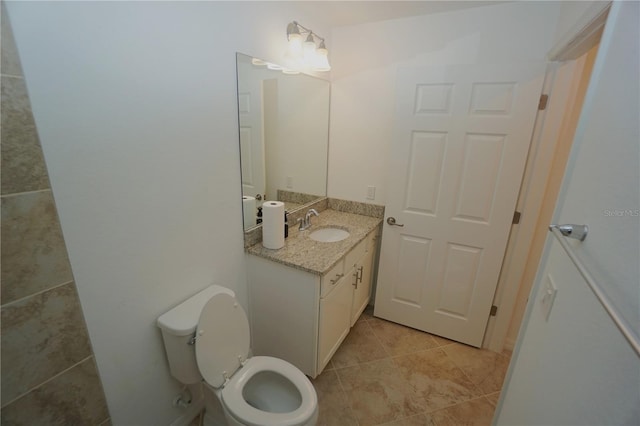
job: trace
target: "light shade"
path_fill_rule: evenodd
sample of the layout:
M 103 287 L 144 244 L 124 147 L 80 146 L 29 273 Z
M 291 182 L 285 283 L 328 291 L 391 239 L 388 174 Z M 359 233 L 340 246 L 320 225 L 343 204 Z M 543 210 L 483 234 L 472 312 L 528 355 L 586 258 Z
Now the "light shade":
M 303 52 L 304 59 L 307 64 L 313 64 L 315 60 L 316 56 L 316 45 L 311 32 L 307 38 L 304 44 L 303 48 Z
M 331 68 L 328 59 L 328 51 L 325 46 L 323 41 L 322 41 L 319 48 L 316 51 L 316 55 L 313 70 L 323 72 L 330 71 Z

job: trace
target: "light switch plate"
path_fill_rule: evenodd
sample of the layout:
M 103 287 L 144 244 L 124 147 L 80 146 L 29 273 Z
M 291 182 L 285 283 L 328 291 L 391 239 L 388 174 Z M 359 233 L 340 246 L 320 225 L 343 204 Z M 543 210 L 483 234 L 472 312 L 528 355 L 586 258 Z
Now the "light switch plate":
M 548 274 L 543 284 L 542 296 L 541 301 L 541 306 L 545 321 L 548 321 L 551 310 L 557 293 L 557 288 L 553 281 L 552 277 Z
M 289 176 L 287 176 L 286 179 L 286 188 L 288 189 L 292 189 L 293 187 L 293 177 Z
M 375 198 L 375 193 L 376 187 L 374 186 L 368 186 L 367 189 L 367 193 L 366 198 L 372 200 L 376 199 Z

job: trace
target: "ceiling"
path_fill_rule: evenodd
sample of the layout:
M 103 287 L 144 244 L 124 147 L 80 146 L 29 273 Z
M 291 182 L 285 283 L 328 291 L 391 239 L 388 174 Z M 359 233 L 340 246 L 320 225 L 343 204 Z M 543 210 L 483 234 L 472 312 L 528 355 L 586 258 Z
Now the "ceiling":
M 333 1 L 329 0 L 319 1 L 298 1 L 296 6 L 316 17 L 332 27 L 346 26 L 413 16 L 439 13 L 503 3 L 505 0 L 491 1 L 464 1 L 458 0 L 440 1 L 432 0 L 410 1 L 395 0 L 379 1 Z

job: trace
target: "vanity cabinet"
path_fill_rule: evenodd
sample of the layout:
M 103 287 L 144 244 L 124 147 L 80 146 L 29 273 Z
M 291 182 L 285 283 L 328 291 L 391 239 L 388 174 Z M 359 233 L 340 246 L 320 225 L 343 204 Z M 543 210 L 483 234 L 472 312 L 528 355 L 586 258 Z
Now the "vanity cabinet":
M 371 232 L 323 275 L 308 272 L 254 255 L 248 255 L 249 271 L 249 294 L 252 347 L 254 355 L 266 355 L 281 358 L 293 364 L 306 374 L 314 378 L 320 374 L 348 334 L 350 329 L 367 305 L 370 299 L 375 253 L 377 249 L 377 228 Z

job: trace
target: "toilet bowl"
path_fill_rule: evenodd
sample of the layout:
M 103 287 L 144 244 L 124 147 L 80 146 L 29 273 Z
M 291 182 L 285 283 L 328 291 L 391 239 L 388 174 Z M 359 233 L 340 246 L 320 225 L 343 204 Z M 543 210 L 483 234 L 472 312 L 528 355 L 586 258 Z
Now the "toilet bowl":
M 246 314 L 235 298 L 235 294 L 229 289 L 213 285 L 180 304 L 158 318 L 157 323 L 161 329 L 172 375 L 185 385 L 203 382 L 211 392 L 205 392 L 205 404 L 207 412 L 221 406 L 228 425 L 261 426 L 292 426 L 315 425 L 317 418 L 317 397 L 313 386 L 307 377 L 293 365 L 281 359 L 264 356 L 249 357 L 249 326 Z M 204 419 L 213 419 L 216 415 L 208 412 Z M 218 401 L 206 401 L 213 397 Z

